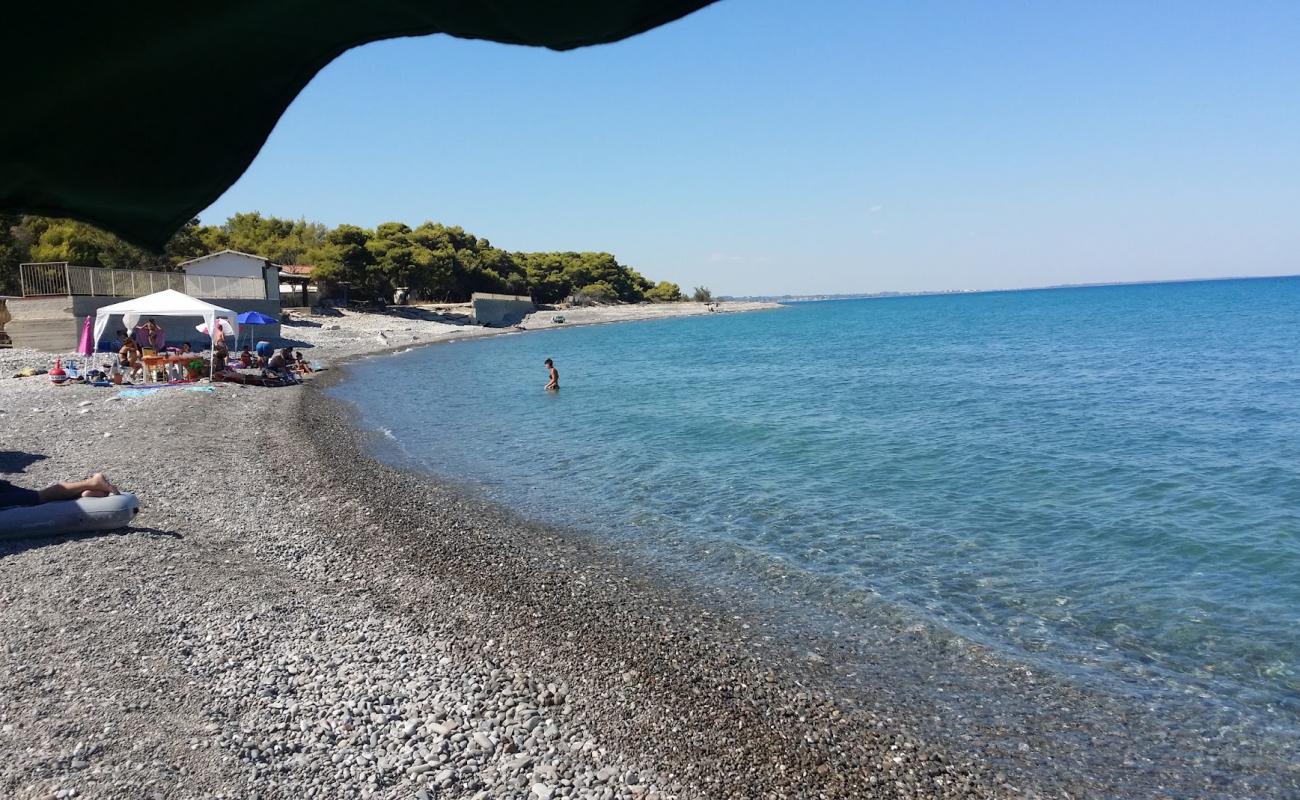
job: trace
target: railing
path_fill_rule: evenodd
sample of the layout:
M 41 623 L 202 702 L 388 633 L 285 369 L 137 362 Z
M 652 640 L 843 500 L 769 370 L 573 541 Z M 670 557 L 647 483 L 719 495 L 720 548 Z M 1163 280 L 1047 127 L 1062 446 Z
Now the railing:
M 137 297 L 168 289 L 173 289 L 195 297 L 214 299 L 266 299 L 266 286 L 263 280 L 250 277 L 229 277 L 187 274 L 182 272 L 166 272 L 96 268 L 73 265 L 65 262 L 21 263 L 20 268 L 21 291 L 24 297 L 82 295 L 120 297 Z

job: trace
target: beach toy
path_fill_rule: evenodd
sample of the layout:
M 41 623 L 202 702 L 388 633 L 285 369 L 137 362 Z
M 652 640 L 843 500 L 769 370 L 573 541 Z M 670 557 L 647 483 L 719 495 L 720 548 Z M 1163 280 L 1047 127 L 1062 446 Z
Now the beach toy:
M 62 385 L 66 383 L 68 379 L 67 372 L 62 368 L 61 359 L 56 358 L 55 366 L 49 371 L 50 381 L 56 385 Z
M 5 540 L 117 529 L 128 525 L 139 511 L 138 500 L 134 494 L 124 493 L 105 497 L 80 498 L 75 500 L 46 503 L 41 505 L 0 510 L 0 540 Z

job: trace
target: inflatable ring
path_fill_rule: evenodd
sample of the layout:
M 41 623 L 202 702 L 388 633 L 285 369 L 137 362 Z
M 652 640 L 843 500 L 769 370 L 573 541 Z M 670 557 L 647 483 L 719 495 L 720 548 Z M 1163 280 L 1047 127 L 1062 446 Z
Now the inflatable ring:
M 6 540 L 108 530 L 126 527 L 139 511 L 138 500 L 134 494 L 124 493 L 105 497 L 94 497 L 0 510 L 0 540 Z

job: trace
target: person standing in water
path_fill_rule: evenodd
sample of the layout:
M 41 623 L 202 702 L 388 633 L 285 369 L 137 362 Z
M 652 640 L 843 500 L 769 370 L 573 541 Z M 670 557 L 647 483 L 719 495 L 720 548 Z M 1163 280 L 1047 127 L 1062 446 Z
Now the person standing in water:
M 559 374 L 553 363 L 552 359 L 549 358 L 545 360 L 545 365 L 548 369 L 549 373 L 549 381 L 545 388 L 548 391 L 555 391 L 559 389 Z

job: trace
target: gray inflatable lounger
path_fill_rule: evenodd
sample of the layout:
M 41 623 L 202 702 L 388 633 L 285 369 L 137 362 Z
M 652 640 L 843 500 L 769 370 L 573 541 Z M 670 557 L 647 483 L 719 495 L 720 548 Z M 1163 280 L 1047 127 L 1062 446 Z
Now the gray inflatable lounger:
M 124 493 L 105 497 L 81 498 L 75 500 L 46 503 L 41 505 L 0 510 L 0 540 L 16 539 L 118 529 L 129 525 L 140 509 L 135 494 Z

